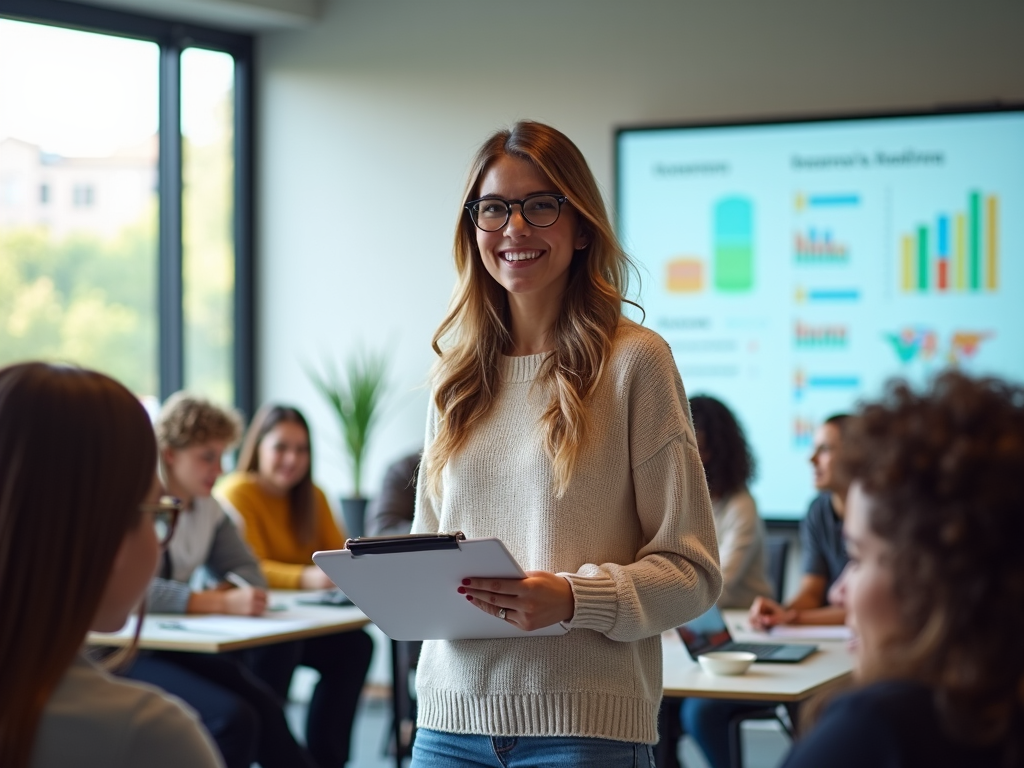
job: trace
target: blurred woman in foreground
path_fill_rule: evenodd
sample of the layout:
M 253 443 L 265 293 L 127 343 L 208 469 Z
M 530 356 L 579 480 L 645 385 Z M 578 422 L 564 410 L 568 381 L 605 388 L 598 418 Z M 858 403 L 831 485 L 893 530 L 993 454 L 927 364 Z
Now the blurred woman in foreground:
M 179 510 L 172 500 L 160 500 L 155 437 L 145 410 L 126 388 L 104 375 L 81 369 L 30 363 L 0 369 L 0 593 L 3 597 L 0 613 L 0 764 L 6 768 L 84 766 L 214 767 L 222 764 L 192 712 L 152 687 L 111 677 L 86 658 L 81 649 L 89 630 L 118 631 L 145 592 Z
M 863 407 L 851 427 L 840 465 L 851 480 L 844 527 L 850 559 L 839 591 L 858 641 L 856 677 L 860 687 L 832 702 L 815 727 L 793 750 L 785 768 L 876 766 L 946 768 L 963 766 L 1024 767 L 1024 652 L 1024 556 L 1024 389 L 993 379 L 973 380 L 958 373 L 946 373 L 923 395 L 898 382 L 882 401 Z

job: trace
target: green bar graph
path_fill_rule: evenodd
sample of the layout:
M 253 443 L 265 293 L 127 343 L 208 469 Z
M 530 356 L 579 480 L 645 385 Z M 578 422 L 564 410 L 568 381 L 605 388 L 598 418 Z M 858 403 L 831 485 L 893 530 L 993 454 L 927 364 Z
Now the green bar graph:
M 713 217 L 714 247 L 714 285 L 717 290 L 732 293 L 750 291 L 754 283 L 754 263 L 753 202 L 743 197 L 729 197 L 718 201 L 714 206 Z
M 982 228 L 981 213 L 981 194 L 976 191 L 970 193 L 968 217 L 969 238 L 968 242 L 969 252 L 969 270 L 970 288 L 973 292 L 981 288 L 981 232 Z
M 917 245 L 918 243 L 918 268 L 917 273 L 918 291 L 926 291 L 928 287 L 928 228 L 921 225 L 918 229 Z

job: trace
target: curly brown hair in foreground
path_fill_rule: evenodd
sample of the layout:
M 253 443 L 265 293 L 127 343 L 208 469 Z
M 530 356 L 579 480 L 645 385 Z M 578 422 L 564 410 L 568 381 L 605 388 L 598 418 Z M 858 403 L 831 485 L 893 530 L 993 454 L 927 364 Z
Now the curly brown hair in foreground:
M 895 590 L 907 636 L 864 669 L 868 678 L 897 677 L 919 680 L 933 689 L 938 707 L 952 736 L 977 744 L 1010 739 L 1010 723 L 1024 696 L 1024 552 L 1024 389 L 995 379 L 974 379 L 953 371 L 937 378 L 929 392 L 916 394 L 903 382 L 891 383 L 884 400 L 863 406 L 846 431 L 841 465 L 870 498 L 869 527 L 892 547 Z M 1020 756 L 1024 737 L 1016 733 L 1014 747 Z

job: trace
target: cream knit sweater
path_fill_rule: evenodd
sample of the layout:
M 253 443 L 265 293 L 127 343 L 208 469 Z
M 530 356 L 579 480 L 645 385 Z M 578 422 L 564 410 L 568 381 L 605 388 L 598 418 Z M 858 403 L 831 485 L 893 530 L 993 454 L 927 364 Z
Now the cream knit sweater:
M 502 387 L 489 415 L 476 426 L 465 448 L 444 467 L 442 497 L 431 499 L 421 476 L 413 532 L 462 530 L 468 537 L 498 536 L 525 570 L 545 570 L 561 574 L 571 582 L 576 608 L 567 634 L 557 637 L 425 642 L 417 673 L 418 726 L 447 732 L 497 735 L 584 736 L 648 743 L 657 742 L 657 712 L 662 692 L 661 632 L 702 614 L 720 596 L 721 580 L 711 506 L 681 380 L 667 344 L 657 334 L 623 318 L 603 374 L 590 403 L 592 422 L 569 488 L 561 500 L 554 497 L 551 464 L 544 450 L 540 418 L 551 395 L 536 381 L 547 355 L 502 358 Z M 427 421 L 426 446 L 433 441 L 438 415 L 432 404 Z

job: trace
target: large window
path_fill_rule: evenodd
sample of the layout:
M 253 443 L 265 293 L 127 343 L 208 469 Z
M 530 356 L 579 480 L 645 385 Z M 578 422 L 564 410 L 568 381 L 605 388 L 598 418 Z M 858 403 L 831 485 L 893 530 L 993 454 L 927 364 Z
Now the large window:
M 153 405 L 182 386 L 250 412 L 253 402 L 251 246 L 251 41 L 248 37 L 55 0 L 0 0 L 0 365 L 28 358 L 70 362 L 108 372 Z

